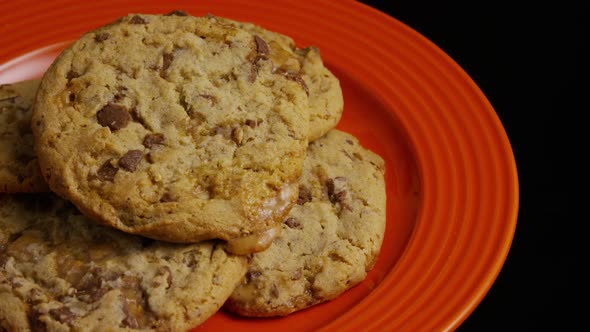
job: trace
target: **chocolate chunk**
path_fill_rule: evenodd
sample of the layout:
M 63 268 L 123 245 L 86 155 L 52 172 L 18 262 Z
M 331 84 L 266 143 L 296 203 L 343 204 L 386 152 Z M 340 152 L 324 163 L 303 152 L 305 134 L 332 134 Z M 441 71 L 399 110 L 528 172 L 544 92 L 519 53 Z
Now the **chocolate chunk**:
M 271 287 L 270 294 L 273 298 L 278 298 L 279 294 L 279 290 L 276 284 L 274 282 Z
M 200 94 L 199 97 L 203 98 L 208 100 L 211 105 L 215 105 L 217 102 L 217 98 L 215 96 L 206 94 Z
M 125 315 L 125 317 L 122 322 L 124 326 L 130 328 L 135 329 L 139 328 L 139 324 L 136 318 L 130 314 L 130 308 L 129 310 L 130 305 L 128 299 L 124 298 L 122 304 L 122 309 Z
M 159 145 L 161 144 L 165 141 L 165 137 L 163 134 L 159 133 L 154 133 L 156 134 L 149 134 L 144 137 L 143 144 L 146 148 L 151 148 L 155 145 Z
M 224 137 L 225 138 L 231 138 L 232 131 L 233 131 L 231 127 L 227 126 L 222 126 L 224 127 L 215 127 L 212 131 L 214 136 L 215 135 L 220 135 Z
M 198 261 L 197 251 L 195 250 L 190 250 L 192 251 L 185 252 L 183 255 L 183 262 L 187 267 L 191 268 L 195 267 L 198 263 L 199 259 Z
M 238 145 L 241 145 L 243 140 L 243 131 L 241 127 L 237 127 L 233 129 L 231 135 L 232 140 Z
M 350 145 L 354 145 L 354 142 L 350 139 L 346 139 L 346 143 L 348 143 Z
M 299 189 L 299 193 L 297 203 L 299 205 L 303 205 L 306 203 L 311 201 L 312 199 L 312 195 L 310 191 L 305 187 L 300 186 Z
M 339 203 L 343 202 L 347 195 L 347 192 L 338 188 L 336 184 L 345 182 L 348 180 L 344 177 L 336 177 L 333 179 L 328 179 L 326 182 L 326 186 L 328 197 L 331 203 L 336 204 L 334 203 Z
M 64 307 L 49 310 L 49 314 L 56 320 L 63 323 L 68 323 L 72 321 L 76 318 L 76 316 L 69 308 L 64 306 Z
M 303 273 L 301 268 L 300 268 L 293 272 L 293 273 L 291 277 L 292 280 L 298 280 L 302 277 Z
M 256 46 L 256 56 L 251 59 L 252 64 L 248 78 L 249 82 L 255 82 L 256 78 L 258 75 L 259 66 L 258 61 L 262 59 L 268 59 L 270 51 L 268 44 L 259 36 L 255 35 L 254 39 Z
M 103 285 L 103 279 L 97 272 L 93 272 L 93 275 L 86 279 L 78 289 L 79 298 L 88 303 L 92 303 L 96 302 L 101 299 L 103 295 L 109 291 L 109 288 Z
M 108 126 L 112 131 L 116 131 L 127 126 L 127 125 L 131 119 L 131 115 L 129 113 L 126 108 L 120 105 L 110 103 L 97 112 L 97 117 L 98 123 L 104 126 Z
M 249 282 L 258 278 L 262 275 L 262 272 L 260 271 L 255 270 L 251 270 L 247 272 L 246 277 L 247 282 Z
M 110 34 L 106 33 L 97 33 L 94 38 L 96 42 L 102 42 L 106 40 L 110 37 Z
M 147 21 L 145 19 L 138 15 L 134 15 L 129 21 L 130 24 L 147 24 Z
M 309 95 L 309 89 L 306 83 L 303 79 L 299 73 L 288 71 L 281 69 L 279 69 L 274 72 L 283 75 L 288 79 L 298 83 L 303 88 L 307 95 L 308 97 Z
M 160 71 L 160 76 L 164 78 L 165 76 L 166 78 L 166 71 L 170 66 L 174 58 L 174 54 L 172 53 L 164 53 L 163 56 L 163 62 L 162 67 Z
M 164 15 L 165 16 L 188 16 L 188 13 L 185 12 L 181 10 L 174 10 Z
M 252 64 L 248 78 L 249 82 L 255 82 L 258 75 L 258 65 L 256 62 Z
M 257 35 L 255 35 L 254 38 L 256 44 L 257 60 L 260 59 L 268 59 L 268 58 L 270 51 L 268 44 L 260 37 Z
M 27 312 L 27 318 L 29 322 L 29 326 L 32 331 L 40 332 L 44 332 L 48 330 L 44 322 L 40 320 L 41 313 L 34 309 L 32 309 Z
M 118 172 L 118 168 L 112 165 L 112 160 L 114 159 L 109 159 L 98 169 L 97 174 L 99 180 L 113 182 L 116 174 Z
M 43 293 L 37 288 L 34 288 L 30 289 L 27 299 L 27 302 L 30 304 L 38 304 L 42 302 L 43 300 Z
M 250 127 L 252 128 L 256 128 L 258 124 L 257 121 L 248 119 L 248 120 L 245 121 L 245 124 Z
M 134 172 L 137 168 L 138 164 L 139 164 L 143 157 L 143 152 L 139 150 L 130 150 L 124 155 L 119 159 L 118 165 L 122 168 L 130 172 Z
M 172 284 L 172 274 L 171 269 L 167 266 L 163 266 L 159 268 L 157 272 L 157 275 L 162 275 L 162 276 L 166 275 L 166 279 L 168 286 L 165 288 L 170 288 Z
M 70 70 L 66 75 L 66 79 L 69 80 L 76 78 L 80 76 L 80 74 L 73 70 Z
M 169 192 L 165 192 L 160 199 L 160 202 L 164 202 L 162 203 L 169 202 L 173 202 L 178 201 L 178 197 L 176 194 Z
M 0 244 L 0 267 L 3 267 L 6 263 L 8 261 L 9 257 L 6 253 L 6 245 L 4 245 Z
M 300 222 L 296 218 L 292 217 L 288 217 L 284 222 L 289 228 L 302 229 L 303 227 Z

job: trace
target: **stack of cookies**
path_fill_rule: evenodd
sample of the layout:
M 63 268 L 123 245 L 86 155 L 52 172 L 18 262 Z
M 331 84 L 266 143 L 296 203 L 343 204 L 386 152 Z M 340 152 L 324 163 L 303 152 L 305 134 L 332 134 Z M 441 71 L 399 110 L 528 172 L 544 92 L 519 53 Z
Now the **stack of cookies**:
M 324 66 L 318 48 L 298 48 L 291 38 L 252 24 L 211 16 L 195 17 L 178 10 L 164 15 L 131 14 L 87 33 L 62 52 L 39 81 L 18 82 L 0 86 L 0 248 L 0 331 L 134 330 L 183 331 L 199 325 L 220 309 L 251 317 L 283 316 L 335 298 L 362 281 L 375 263 L 381 247 L 385 226 L 384 161 L 349 134 L 335 129 L 343 113 L 343 96 L 338 79 Z

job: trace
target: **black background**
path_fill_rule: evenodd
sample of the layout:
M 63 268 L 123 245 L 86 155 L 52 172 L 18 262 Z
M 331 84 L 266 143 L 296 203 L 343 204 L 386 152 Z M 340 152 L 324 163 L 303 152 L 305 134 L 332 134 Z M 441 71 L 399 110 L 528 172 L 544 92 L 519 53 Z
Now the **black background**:
M 588 10 L 564 3 L 540 2 L 533 5 L 519 7 L 518 1 L 503 5 L 497 2 L 473 1 L 459 5 L 444 1 L 428 3 L 417 1 L 361 1 L 386 13 L 411 27 L 435 43 L 456 61 L 474 80 L 490 101 L 501 120 L 511 142 L 517 165 L 520 194 L 519 214 L 513 243 L 507 259 L 496 281 L 481 303 L 457 331 L 508 331 L 571 330 L 587 326 L 588 299 L 580 280 L 587 279 L 588 255 L 582 253 L 589 214 L 573 213 L 576 207 L 575 198 L 586 192 L 580 173 L 586 164 L 578 162 L 588 154 L 588 120 L 590 93 L 587 82 L 586 61 L 590 60 L 582 51 L 587 46 Z

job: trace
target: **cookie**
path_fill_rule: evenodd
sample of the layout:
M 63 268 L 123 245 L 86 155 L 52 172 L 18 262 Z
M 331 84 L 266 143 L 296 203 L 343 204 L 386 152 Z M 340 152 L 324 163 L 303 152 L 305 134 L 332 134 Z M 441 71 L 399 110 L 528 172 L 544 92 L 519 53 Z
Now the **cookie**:
M 132 14 L 85 34 L 59 55 L 43 76 L 33 110 L 32 128 L 41 171 L 52 190 L 75 204 L 84 214 L 97 221 L 130 233 L 173 242 L 192 242 L 216 238 L 229 241 L 231 251 L 238 253 L 261 251 L 269 245 L 282 220 L 297 198 L 297 182 L 304 159 L 309 129 L 308 98 L 301 79 L 275 72 L 271 59 L 274 52 L 263 38 L 231 24 L 212 17 L 179 16 Z
M 31 107 L 39 84 L 39 80 L 31 80 L 16 83 L 0 85 L 0 192 L 5 193 L 30 192 L 37 192 L 48 191 L 47 185 L 44 181 L 38 166 L 37 158 L 34 153 L 33 146 L 33 137 L 30 127 Z
M 298 203 L 283 222 L 282 233 L 266 251 L 254 254 L 247 275 L 225 304 L 224 309 L 246 316 L 263 317 L 286 315 L 335 298 L 363 280 L 376 262 L 384 236 L 386 217 L 386 198 L 384 176 L 384 161 L 377 155 L 361 146 L 355 136 L 336 130 L 332 130 L 323 137 L 309 144 L 301 180 Z
M 319 48 L 315 47 L 298 48 L 294 40 L 290 37 L 248 22 L 230 21 L 247 30 L 264 38 L 268 43 L 270 48 L 275 51 L 271 59 L 275 66 L 275 70 L 288 76 L 299 77 L 305 84 L 306 90 L 309 96 L 310 129 L 309 140 L 313 141 L 321 137 L 336 126 L 340 120 L 343 112 L 344 101 L 339 79 L 325 66 L 321 57 Z M 291 60 L 294 56 L 297 62 Z
M 246 272 L 247 262 L 245 256 L 228 255 L 219 241 L 209 241 L 198 244 L 171 244 L 129 234 L 90 222 L 70 204 L 50 193 L 22 195 L 0 195 L 0 330 L 5 331 L 185 331 L 200 324 L 217 311 Z

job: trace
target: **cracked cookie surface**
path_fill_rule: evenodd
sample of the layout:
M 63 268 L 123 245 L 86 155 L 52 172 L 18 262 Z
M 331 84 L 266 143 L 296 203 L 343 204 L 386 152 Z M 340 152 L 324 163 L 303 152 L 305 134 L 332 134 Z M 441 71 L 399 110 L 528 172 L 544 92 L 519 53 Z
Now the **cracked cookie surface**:
M 85 34 L 62 53 L 43 76 L 33 111 L 32 127 L 41 171 L 52 190 L 72 202 L 85 214 L 93 219 L 126 232 L 174 242 L 192 242 L 214 238 L 229 240 L 234 252 L 247 253 L 262 250 L 269 245 L 275 230 L 296 200 L 297 192 L 296 183 L 301 171 L 309 129 L 308 97 L 300 79 L 274 71 L 273 51 L 262 37 L 211 16 L 194 17 L 175 12 L 170 15 L 132 14 Z
M 209 241 L 198 244 L 176 244 L 157 241 L 129 234 L 90 222 L 69 203 L 50 193 L 0 196 L 0 327 L 1 331 L 77 331 L 103 330 L 114 331 L 178 331 L 187 330 L 203 322 L 218 310 L 247 271 L 246 257 L 228 254 L 220 241 Z
M 270 48 L 274 50 L 272 59 L 279 72 L 291 77 L 300 77 L 304 84 L 309 97 L 310 129 L 309 140 L 313 141 L 321 137 L 336 126 L 341 118 L 344 105 L 343 96 L 339 79 L 326 67 L 320 54 L 320 49 L 316 47 L 299 48 L 291 37 L 266 29 L 261 26 L 247 22 L 232 21 L 228 20 L 251 32 L 260 36 L 266 40 Z
M 282 233 L 266 251 L 254 254 L 247 274 L 225 304 L 224 309 L 246 316 L 261 317 L 285 315 L 333 299 L 363 280 L 376 262 L 384 236 L 386 199 L 384 176 L 384 162 L 381 157 L 362 147 L 354 136 L 337 130 L 331 130 L 327 135 L 309 144 L 301 180 L 298 203 L 283 222 Z
M 31 112 L 31 107 L 39 84 L 39 80 L 29 80 L 15 83 L 0 85 L 0 192 L 8 193 L 29 192 L 41 192 L 49 190 L 41 174 L 33 147 L 33 137 L 30 126 Z

